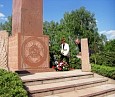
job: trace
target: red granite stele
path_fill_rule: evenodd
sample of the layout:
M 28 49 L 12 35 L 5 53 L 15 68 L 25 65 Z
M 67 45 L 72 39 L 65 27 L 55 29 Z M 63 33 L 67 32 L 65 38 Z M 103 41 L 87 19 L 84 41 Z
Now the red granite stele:
M 9 51 L 8 64 L 11 71 L 24 70 L 26 70 L 32 72 L 40 72 L 47 71 L 51 71 L 53 70 L 49 68 L 49 37 L 45 35 L 43 35 L 43 27 L 42 10 L 42 5 L 43 1 L 41 0 L 13 0 L 13 5 L 12 30 L 13 35 L 9 38 Z

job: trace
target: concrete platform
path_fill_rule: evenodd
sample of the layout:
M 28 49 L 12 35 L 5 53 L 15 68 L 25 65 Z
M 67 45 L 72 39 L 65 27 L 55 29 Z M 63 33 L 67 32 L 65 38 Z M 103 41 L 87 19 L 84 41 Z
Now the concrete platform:
M 31 75 L 23 76 L 21 78 L 24 84 L 27 85 L 32 85 L 43 84 L 56 82 L 60 82 L 70 80 L 74 80 L 78 79 L 85 78 L 93 77 L 93 73 L 91 72 L 83 72 L 80 70 L 74 70 L 70 71 L 58 72 L 50 72 L 36 73 Z
M 78 76 L 82 75 L 93 74 L 92 72 L 83 72 L 80 70 L 73 70 L 71 71 L 64 71 L 52 72 L 48 72 L 36 73 L 31 75 L 23 76 L 20 78 L 24 81 L 28 81 L 35 80 L 39 79 L 40 80 L 49 79 L 53 78 L 51 79 L 65 77 L 74 76 Z

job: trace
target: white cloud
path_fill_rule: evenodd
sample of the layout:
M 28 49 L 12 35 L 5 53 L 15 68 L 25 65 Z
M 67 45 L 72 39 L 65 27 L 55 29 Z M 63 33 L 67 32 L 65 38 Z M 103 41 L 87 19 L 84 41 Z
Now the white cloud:
M 97 23 L 100 21 L 96 20 L 96 24 Z
M 106 35 L 108 40 L 115 39 L 115 30 L 111 30 L 107 31 L 101 31 L 100 34 L 102 34 Z
M 0 13 L 0 18 L 2 18 L 6 16 L 2 13 Z
M 7 21 L 7 19 L 3 13 L 0 13 L 0 20 L 5 21 Z
M 9 20 L 7 18 L 3 17 L 4 18 L 0 18 L 1 20 L 5 21 Z
M 4 7 L 4 5 L 2 4 L 0 4 L 0 7 Z

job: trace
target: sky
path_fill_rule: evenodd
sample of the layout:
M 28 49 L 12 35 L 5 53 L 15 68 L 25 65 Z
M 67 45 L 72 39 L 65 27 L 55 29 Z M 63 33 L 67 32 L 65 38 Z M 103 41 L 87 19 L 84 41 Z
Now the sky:
M 95 16 L 97 23 L 98 30 L 100 34 L 103 34 L 107 36 L 108 40 L 113 39 L 115 39 L 115 0 L 43 0 L 43 21 L 47 21 L 49 22 L 53 20 L 53 21 L 58 22 L 62 19 L 64 14 L 66 13 L 64 12 L 72 12 L 70 11 L 78 9 L 83 6 L 87 9 L 86 10 L 90 11 L 90 12 L 95 14 Z M 2 22 L 7 21 L 7 17 L 10 16 L 11 16 L 12 12 L 12 0 L 0 0 L 0 22 Z

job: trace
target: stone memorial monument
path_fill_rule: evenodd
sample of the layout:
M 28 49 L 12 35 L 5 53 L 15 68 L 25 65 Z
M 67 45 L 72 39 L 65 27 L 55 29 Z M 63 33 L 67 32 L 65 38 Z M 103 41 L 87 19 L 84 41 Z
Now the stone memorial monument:
M 13 6 L 12 23 L 12 35 L 9 39 L 9 49 L 8 64 L 11 71 L 24 70 L 25 70 L 32 72 L 47 71 L 49 70 L 50 72 L 49 65 L 49 40 L 48 36 L 44 35 L 43 34 L 43 27 L 42 10 L 43 12 L 42 5 L 43 0 L 13 0 Z
M 84 72 L 90 72 L 91 70 L 91 65 L 89 59 L 89 53 L 88 42 L 87 38 L 83 38 L 82 40 L 81 38 L 81 56 L 82 70 Z

